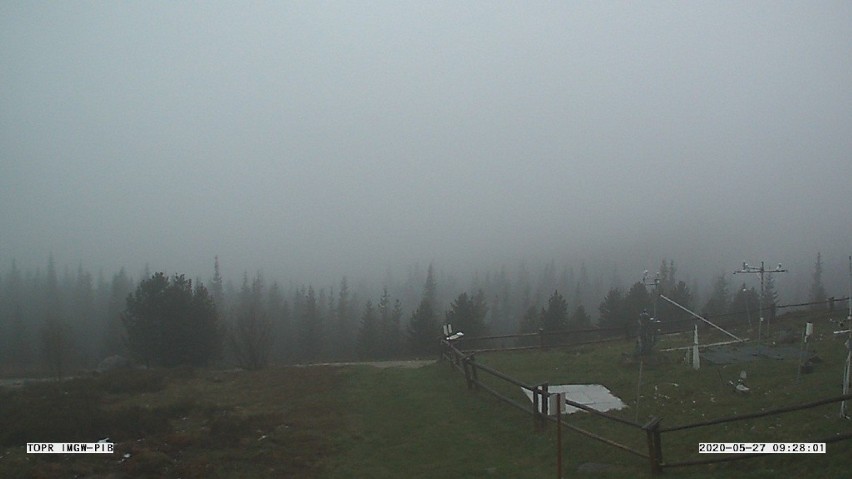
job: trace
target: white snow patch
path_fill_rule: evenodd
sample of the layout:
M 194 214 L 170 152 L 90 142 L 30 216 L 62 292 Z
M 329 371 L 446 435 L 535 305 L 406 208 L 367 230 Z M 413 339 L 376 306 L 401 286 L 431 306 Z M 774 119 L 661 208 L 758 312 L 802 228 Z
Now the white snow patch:
M 547 390 L 551 393 L 563 393 L 568 400 L 585 405 L 599 411 L 603 412 L 611 410 L 621 410 L 627 406 L 616 396 L 611 393 L 609 389 L 602 385 L 598 384 L 573 384 L 571 385 L 550 385 Z M 583 410 L 567 405 L 563 405 L 562 414 L 570 414 Z M 555 394 L 551 394 L 551 403 L 548 408 L 549 414 L 555 414 Z M 530 401 L 533 402 L 533 395 L 530 390 L 522 389 Z M 541 405 L 539 407 L 541 411 Z

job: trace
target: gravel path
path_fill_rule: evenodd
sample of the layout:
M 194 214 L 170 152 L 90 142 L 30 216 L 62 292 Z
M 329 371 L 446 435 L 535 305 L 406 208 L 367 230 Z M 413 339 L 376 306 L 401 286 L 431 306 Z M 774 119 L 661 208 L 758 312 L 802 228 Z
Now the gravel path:
M 434 360 L 407 360 L 403 361 L 378 361 L 356 362 L 319 363 L 299 365 L 304 367 L 313 366 L 370 366 L 380 368 L 418 368 L 433 364 L 437 361 Z

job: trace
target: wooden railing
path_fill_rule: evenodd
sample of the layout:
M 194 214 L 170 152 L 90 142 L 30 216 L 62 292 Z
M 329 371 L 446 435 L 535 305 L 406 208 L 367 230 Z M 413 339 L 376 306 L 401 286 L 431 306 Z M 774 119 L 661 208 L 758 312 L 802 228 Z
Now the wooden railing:
M 667 462 L 663 460 L 663 435 L 677 431 L 700 428 L 776 415 L 786 414 L 852 399 L 851 394 L 771 410 L 745 414 L 668 427 L 661 427 L 662 418 L 652 417 L 647 423 L 642 424 L 617 416 L 596 410 L 588 406 L 564 398 L 564 404 L 580 409 L 604 420 L 619 423 L 644 434 L 648 451 L 641 451 L 633 447 L 565 422 L 562 418 L 550 415 L 548 409 L 550 395 L 548 383 L 532 385 L 519 380 L 476 360 L 476 353 L 481 351 L 463 351 L 458 348 L 455 341 L 442 340 L 442 358 L 446 360 L 458 371 L 464 375 L 468 389 L 485 391 L 505 403 L 532 415 L 537 428 L 541 429 L 549 421 L 590 438 L 648 460 L 652 473 L 657 474 L 668 468 L 710 464 L 749 459 L 764 456 L 769 453 L 739 454 L 695 460 L 679 460 Z M 482 373 L 513 386 L 519 387 L 532 393 L 532 404 L 523 403 L 507 396 L 484 382 L 481 378 Z M 795 441 L 830 443 L 852 439 L 852 431 L 810 441 Z
M 656 441 L 661 443 L 662 434 L 691 429 L 710 427 L 722 424 L 744 421 L 770 416 L 775 416 L 805 410 L 852 399 L 852 394 L 848 394 L 831 398 L 824 399 L 802 404 L 778 408 L 770 410 L 719 418 L 687 424 L 663 428 L 658 426 L 654 432 Z M 657 458 L 658 463 L 656 469 L 670 468 L 697 465 L 703 465 L 762 457 L 771 453 L 737 454 L 713 457 L 705 459 L 663 462 L 662 451 Z M 833 436 L 821 438 L 812 438 L 808 440 L 797 439 L 797 443 L 804 442 L 829 443 L 852 439 L 852 433 L 840 433 Z
M 660 456 L 652 454 L 650 442 L 648 453 L 612 439 L 607 438 L 564 421 L 562 417 L 556 417 L 548 411 L 549 399 L 552 394 L 548 390 L 549 384 L 545 383 L 533 385 L 525 383 L 493 368 L 476 361 L 476 353 L 466 353 L 461 351 L 450 341 L 444 340 L 442 357 L 448 361 L 455 369 L 464 375 L 468 388 L 474 390 L 483 390 L 505 403 L 532 415 L 537 428 L 542 428 L 548 422 L 559 422 L 561 426 L 590 438 L 625 451 L 642 458 L 653 461 Z M 533 398 L 531 404 L 525 404 L 509 397 L 487 384 L 480 378 L 480 374 L 486 374 L 510 385 L 518 387 L 530 392 Z M 583 410 L 603 419 L 620 423 L 648 435 L 647 424 L 643 425 L 626 419 L 599 411 L 580 403 L 565 398 L 564 404 Z

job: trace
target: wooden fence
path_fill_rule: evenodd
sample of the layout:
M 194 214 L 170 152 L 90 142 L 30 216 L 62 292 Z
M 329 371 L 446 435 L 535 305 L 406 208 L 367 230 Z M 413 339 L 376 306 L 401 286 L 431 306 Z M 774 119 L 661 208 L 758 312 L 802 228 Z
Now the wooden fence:
M 852 399 L 852 394 L 825 399 L 803 404 L 754 413 L 738 415 L 671 427 L 661 427 L 662 418 L 652 417 L 648 422 L 643 424 L 599 411 L 568 399 L 564 399 L 564 404 L 583 410 L 607 421 L 613 421 L 627 426 L 645 437 L 647 450 L 643 451 L 568 423 L 561 418 L 549 414 L 548 407 L 551 394 L 548 390 L 549 383 L 533 385 L 525 383 L 477 361 L 475 353 L 483 351 L 463 351 L 457 348 L 455 341 L 442 340 L 442 359 L 447 360 L 452 367 L 464 375 L 468 389 L 475 390 L 483 390 L 509 405 L 531 414 L 537 428 L 542 429 L 549 420 L 582 435 L 648 460 L 651 471 L 655 474 L 661 473 L 663 469 L 717 463 L 748 459 L 764 456 L 769 453 L 737 454 L 713 457 L 709 459 L 664 461 L 663 446 L 663 434 L 672 432 L 705 427 L 800 411 Z M 485 374 L 532 393 L 532 404 L 521 403 L 503 394 L 480 380 L 480 374 Z M 830 437 L 809 441 L 796 441 L 830 443 L 852 439 L 852 433 L 842 433 Z
M 775 416 L 809 409 L 852 399 L 852 393 L 831 398 L 823 399 L 803 404 L 778 408 L 770 410 L 721 418 L 664 428 L 657 425 L 653 432 L 656 443 L 662 443 L 662 434 L 690 429 L 709 427 L 722 424 L 743 421 L 770 416 Z M 748 459 L 765 456 L 771 453 L 736 454 L 721 456 L 716 456 L 706 459 L 664 462 L 662 454 L 662 446 L 660 446 L 660 454 L 656 457 L 657 465 L 651 469 L 658 472 L 665 468 L 671 468 L 698 465 L 702 465 Z M 797 440 L 796 442 L 832 443 L 852 439 L 852 433 L 840 433 L 829 437 L 807 440 Z
M 635 337 L 636 329 L 635 321 L 626 321 L 623 326 L 607 328 L 592 328 L 556 331 L 546 331 L 540 328 L 537 332 L 473 337 L 464 337 L 453 342 L 461 349 L 468 352 L 518 351 L 522 350 L 541 349 L 549 347 L 566 347 L 617 341 L 627 337 Z M 713 321 L 722 320 L 724 325 L 733 317 L 749 314 L 758 316 L 763 312 L 769 314 L 771 318 L 775 318 L 775 310 L 825 305 L 826 311 L 834 310 L 836 305 L 848 300 L 848 296 L 841 298 L 830 298 L 825 301 L 783 305 L 772 305 L 764 306 L 763 310 L 730 312 L 713 316 Z M 667 319 L 655 324 L 660 329 L 659 336 L 665 336 L 692 332 L 695 319 L 691 318 Z M 782 316 L 775 320 L 784 320 Z
M 560 347 L 577 346 L 622 340 L 633 331 L 623 327 L 615 328 L 596 328 L 555 331 L 546 331 L 540 328 L 538 332 L 530 333 L 509 334 L 475 337 L 464 337 L 453 342 L 459 347 L 464 344 L 463 349 L 469 353 L 473 352 L 478 353 L 497 351 L 513 351 L 537 349 L 552 347 Z M 504 343 L 499 346 L 483 347 L 483 344 L 492 344 L 496 342 Z M 512 346 L 505 346 L 506 341 L 510 342 Z
M 647 437 L 649 448 L 648 452 L 638 450 L 630 446 L 602 436 L 565 422 L 562 417 L 556 417 L 549 414 L 548 407 L 551 394 L 548 390 L 548 383 L 533 385 L 527 384 L 490 367 L 476 361 L 475 353 L 466 353 L 459 350 L 452 342 L 444 340 L 442 358 L 447 360 L 454 368 L 464 375 L 468 388 L 474 390 L 484 390 L 498 399 L 533 416 L 536 427 L 543 428 L 547 422 L 559 422 L 561 426 L 608 445 L 625 451 L 653 462 L 659 455 L 654 452 L 655 445 L 650 442 L 655 421 L 643 425 L 629 420 L 602 412 L 568 399 L 563 400 L 565 404 L 586 411 L 599 417 L 626 425 Z M 512 385 L 531 392 L 533 399 L 531 404 L 521 403 L 501 393 L 480 380 L 480 374 L 486 374 Z

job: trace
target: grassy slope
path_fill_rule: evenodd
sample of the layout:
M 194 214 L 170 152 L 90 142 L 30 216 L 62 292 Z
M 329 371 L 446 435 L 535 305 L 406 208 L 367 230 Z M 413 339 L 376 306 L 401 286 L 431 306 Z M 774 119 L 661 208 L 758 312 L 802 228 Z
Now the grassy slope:
M 334 478 L 369 477 L 373 478 L 492 477 L 539 477 L 549 468 L 541 466 L 554 452 L 553 443 L 547 435 L 533 434 L 531 419 L 522 413 L 508 409 L 494 401 L 484 400 L 467 393 L 460 378 L 453 373 L 446 364 L 437 364 L 419 369 L 392 369 L 380 370 L 359 368 L 351 379 L 358 384 L 351 398 L 355 413 L 352 419 L 353 434 L 345 453 L 329 461 L 325 477 Z
M 644 367 L 638 416 L 636 410 L 638 365 L 624 365 L 619 361 L 620 353 L 630 351 L 631 345 L 625 342 L 567 350 L 483 354 L 477 359 L 530 384 L 545 382 L 553 384 L 578 383 L 603 383 L 630 406 L 618 415 L 642 423 L 654 416 L 662 417 L 664 427 L 793 405 L 839 395 L 846 350 L 842 342 L 831 337 L 833 326 L 822 317 L 803 317 L 776 325 L 800 331 L 806 319 L 817 319 L 816 336 L 810 347 L 823 359 L 812 374 L 803 375 L 797 381 L 795 360 L 763 360 L 734 365 L 714 366 L 706 364 L 698 372 L 682 364 L 683 352 L 662 353 L 662 364 Z M 664 460 L 675 461 L 708 458 L 697 454 L 697 442 L 793 442 L 810 441 L 850 431 L 852 421 L 838 419 L 839 403 L 802 412 L 667 434 L 663 434 Z M 826 477 L 845 477 L 852 460 L 852 441 L 829 444 L 826 455 L 780 455 L 723 465 L 668 470 L 666 475 L 673 477 L 713 477 L 722 472 L 729 477 L 776 477 L 781 472 L 811 477 L 816 472 Z M 643 434 L 624 426 L 611 424 L 586 415 L 571 418 L 573 424 L 618 440 L 641 450 L 646 448 Z M 585 461 L 627 465 L 635 463 L 634 457 L 614 449 L 599 450 L 585 442 L 581 447 L 567 450 L 566 455 L 572 468 Z M 752 392 L 746 396 L 734 394 L 726 382 L 737 378 L 741 369 L 747 371 Z M 662 347 L 688 344 L 692 336 L 667 338 Z M 518 388 L 494 384 L 517 399 L 522 397 Z M 705 331 L 708 340 L 712 340 L 712 333 Z
M 337 393 L 344 371 L 334 368 L 279 368 L 257 373 L 183 370 L 161 371 L 130 371 L 66 382 L 60 388 L 55 384 L 41 384 L 18 391 L 0 391 L 0 473 L 0 477 L 100 477 L 108 474 L 111 478 L 132 477 L 234 478 L 239 477 L 316 477 L 320 462 L 336 453 L 335 417 L 327 412 L 335 410 L 339 402 Z M 26 442 L 93 442 L 108 436 L 116 445 L 116 453 L 111 455 L 26 455 L 23 446 Z
M 552 477 L 555 470 L 555 428 L 537 431 L 531 417 L 496 400 L 483 391 L 467 391 L 463 379 L 446 364 L 438 363 L 418 369 L 381 369 L 364 366 L 340 367 L 278 368 L 254 373 L 180 370 L 135 372 L 66 382 L 61 390 L 50 384 L 31 386 L 21 391 L 0 391 L 0 477 L 176 477 L 273 477 L 370 478 L 495 477 L 528 478 Z M 680 363 L 681 353 L 668 354 L 663 364 L 644 368 L 638 421 L 660 415 L 665 426 L 777 407 L 839 394 L 845 347 L 823 334 L 814 344 L 824 362 L 797 382 L 795 362 L 764 360 L 731 367 L 706 366 L 696 372 Z M 530 383 L 603 383 L 629 404 L 623 416 L 636 420 L 637 365 L 622 365 L 618 358 L 631 347 L 626 342 L 579 349 L 483 354 L 477 359 Z M 837 419 L 837 404 L 793 415 L 663 435 L 665 460 L 695 459 L 698 441 L 807 441 L 850 429 L 852 422 Z M 744 462 L 667 471 L 665 477 L 776 477 L 781 473 L 806 477 L 845 477 L 852 460 L 852 442 L 829 445 L 827 455 L 776 456 Z M 646 461 L 565 430 L 564 441 L 565 474 L 574 477 L 649 477 Z M 28 441 L 94 441 L 106 435 L 116 442 L 118 452 L 111 456 L 25 455 L 22 444 Z M 574 424 L 645 450 L 644 435 L 625 426 L 615 426 L 582 413 L 568 419 Z M 737 396 L 720 382 L 736 378 L 741 368 L 748 370 L 752 395 Z M 578 468 L 587 463 L 607 464 L 608 472 L 578 473 Z M 514 398 L 526 401 L 518 387 L 500 387 Z M 817 335 L 831 330 L 827 323 L 817 323 Z M 686 338 L 670 338 L 670 344 L 683 343 Z

